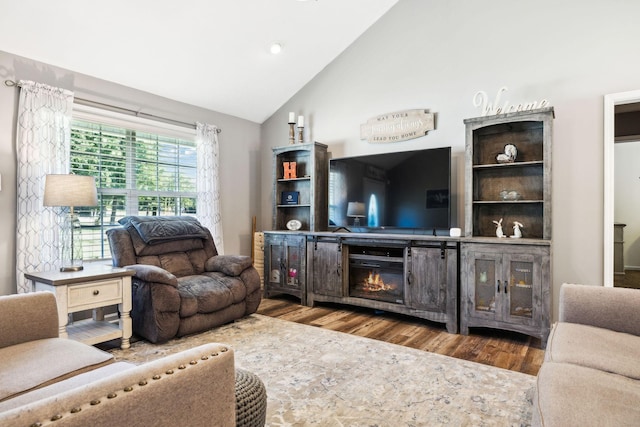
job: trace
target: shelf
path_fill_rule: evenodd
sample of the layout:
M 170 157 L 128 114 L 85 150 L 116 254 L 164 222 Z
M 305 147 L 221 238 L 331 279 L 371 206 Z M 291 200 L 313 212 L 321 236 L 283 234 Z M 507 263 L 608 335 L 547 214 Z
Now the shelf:
M 283 205 L 279 205 L 281 204 L 277 205 L 277 208 L 300 208 L 298 207 L 308 208 L 312 206 L 309 204 L 301 204 Z
M 515 168 L 519 167 L 538 166 L 543 166 L 545 162 L 541 160 L 539 161 L 532 161 L 520 162 L 506 163 L 484 164 L 474 164 L 473 167 L 474 169 L 497 168 Z
M 493 201 L 486 201 L 474 200 L 473 203 L 476 204 L 529 204 L 544 203 L 544 201 L 542 200 L 507 200 L 501 201 L 503 200 Z
M 118 338 L 122 338 L 123 332 L 119 327 L 119 322 L 100 321 L 96 321 L 92 319 L 84 319 L 67 325 L 67 331 L 69 338 L 82 342 L 89 345 L 92 345 Z
M 310 181 L 312 177 L 308 176 L 304 176 L 306 177 L 293 178 L 288 179 L 280 178 L 276 180 L 280 183 L 293 182 L 306 181 Z

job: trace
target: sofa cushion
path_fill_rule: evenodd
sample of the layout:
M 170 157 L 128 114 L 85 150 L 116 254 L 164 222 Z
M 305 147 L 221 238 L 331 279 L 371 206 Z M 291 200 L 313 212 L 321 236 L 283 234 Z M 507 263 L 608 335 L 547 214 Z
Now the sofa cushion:
M 186 252 L 177 252 L 175 253 L 170 253 L 157 256 L 159 258 L 161 267 L 171 273 L 178 277 L 196 274 L 193 266 Z
M 111 354 L 73 340 L 58 338 L 49 338 L 19 344 L 0 349 L 0 359 L 2 363 L 2 369 L 0 369 L 0 402 L 27 392 L 100 367 L 113 362 L 114 358 Z
M 570 363 L 621 375 L 640 381 L 640 364 L 638 360 L 640 353 L 640 337 L 633 335 L 581 324 L 558 322 L 552 329 L 545 354 L 545 361 Z
M 202 249 L 204 246 L 203 239 L 189 239 L 169 241 L 161 244 L 146 244 L 140 237 L 136 238 L 137 234 L 136 230 L 131 230 L 130 234 L 135 253 L 139 256 L 160 255 L 165 253 L 190 251 L 196 249 Z
M 50 292 L 39 291 L 25 294 L 17 294 L 2 296 L 2 303 L 0 325 L 2 330 L 0 334 L 0 348 L 6 347 L 34 340 L 59 337 L 57 305 L 54 294 Z
M 253 265 L 250 256 L 234 255 L 218 255 L 207 260 L 205 267 L 206 271 L 215 272 L 221 272 L 227 275 L 234 276 L 238 276 L 246 269 Z
M 115 362 L 98 368 L 48 385 L 19 395 L 7 400 L 0 402 L 0 413 L 4 412 L 17 407 L 28 404 L 35 401 L 57 395 L 64 392 L 89 384 L 93 382 L 128 369 L 135 368 L 136 365 L 125 362 Z
M 592 426 L 607 427 L 638 426 L 640 418 L 640 386 L 637 381 L 626 377 L 572 364 L 551 362 L 547 361 L 542 366 L 537 377 L 537 388 L 534 404 L 533 425 L 550 426 Z
M 195 275 L 183 277 L 178 279 L 178 290 L 181 299 L 180 306 L 180 318 L 192 316 L 198 313 L 210 313 L 227 307 L 235 303 L 243 301 L 246 296 L 246 289 L 243 283 L 238 279 L 222 275 L 219 273 L 209 273 L 206 275 Z
M 146 244 L 157 244 L 173 240 L 179 240 L 199 238 L 200 239 L 207 239 L 207 234 L 199 222 L 194 217 L 184 217 L 180 216 L 174 217 L 162 217 L 154 216 L 148 217 L 128 216 L 119 220 L 119 223 L 126 227 L 132 224 Z

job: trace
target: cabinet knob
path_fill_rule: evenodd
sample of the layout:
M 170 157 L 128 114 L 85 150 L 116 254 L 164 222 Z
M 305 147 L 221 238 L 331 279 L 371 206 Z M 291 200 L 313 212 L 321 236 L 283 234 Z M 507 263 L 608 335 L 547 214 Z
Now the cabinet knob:
M 94 290 L 93 293 L 94 296 L 98 295 L 100 291 L 98 290 Z

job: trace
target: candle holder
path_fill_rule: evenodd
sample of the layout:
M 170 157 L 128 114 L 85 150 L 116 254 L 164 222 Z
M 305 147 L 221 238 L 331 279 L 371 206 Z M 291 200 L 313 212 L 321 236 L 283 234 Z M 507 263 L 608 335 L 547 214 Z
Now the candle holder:
M 295 142 L 295 132 L 294 128 L 295 122 L 289 122 L 289 142 L 290 144 L 294 144 Z
M 303 132 L 304 126 L 298 126 L 298 133 L 299 143 L 301 143 L 301 145 L 304 141 L 303 136 Z

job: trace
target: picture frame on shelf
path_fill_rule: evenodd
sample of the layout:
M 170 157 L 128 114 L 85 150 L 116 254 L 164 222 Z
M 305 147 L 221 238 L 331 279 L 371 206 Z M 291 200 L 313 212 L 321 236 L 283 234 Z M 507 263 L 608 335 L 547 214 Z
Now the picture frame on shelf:
M 298 205 L 299 203 L 299 192 L 297 191 L 283 191 L 281 194 L 281 204 L 284 205 Z

